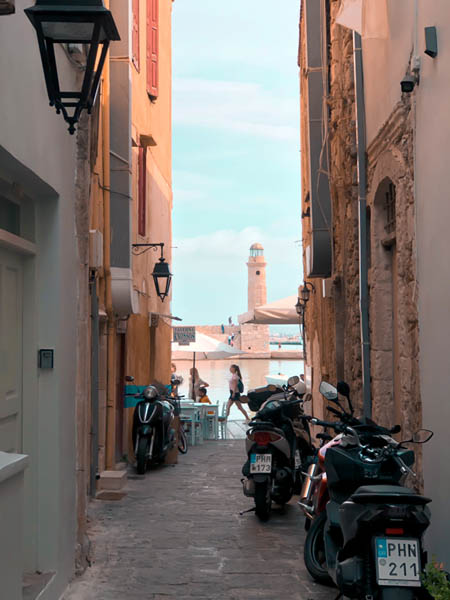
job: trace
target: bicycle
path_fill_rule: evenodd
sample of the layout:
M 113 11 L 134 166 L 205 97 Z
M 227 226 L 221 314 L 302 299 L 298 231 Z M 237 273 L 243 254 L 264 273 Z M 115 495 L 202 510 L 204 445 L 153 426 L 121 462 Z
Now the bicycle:
M 186 434 L 182 424 L 181 419 L 179 419 L 178 432 L 178 437 L 177 435 L 178 443 L 178 449 L 181 454 L 186 454 L 188 450 L 188 442 Z M 180 413 L 180 399 L 185 396 L 175 395 L 168 398 L 174 407 L 174 414 L 179 417 Z

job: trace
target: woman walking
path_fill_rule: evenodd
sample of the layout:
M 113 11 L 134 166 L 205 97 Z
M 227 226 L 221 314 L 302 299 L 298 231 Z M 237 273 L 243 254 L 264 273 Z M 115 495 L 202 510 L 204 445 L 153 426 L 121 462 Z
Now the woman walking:
M 240 401 L 240 395 L 239 384 L 241 381 L 241 386 L 243 386 L 242 381 L 242 377 L 239 366 L 233 363 L 230 367 L 231 378 L 230 376 L 229 382 L 230 396 L 227 404 L 226 413 L 226 417 L 228 418 L 230 411 L 231 407 L 234 403 L 237 407 L 243 414 L 246 420 L 249 420 L 249 417 L 242 405 Z

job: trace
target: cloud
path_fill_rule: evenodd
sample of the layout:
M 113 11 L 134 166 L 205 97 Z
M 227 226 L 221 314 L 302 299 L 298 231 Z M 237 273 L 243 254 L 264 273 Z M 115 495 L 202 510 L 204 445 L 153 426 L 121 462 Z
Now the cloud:
M 299 111 L 297 99 L 283 97 L 257 83 L 248 83 L 192 78 L 179 78 L 174 80 L 174 99 L 173 118 L 175 124 L 196 127 L 202 127 L 214 130 L 223 130 L 245 135 L 261 137 L 281 141 L 299 141 Z
M 259 241 L 264 245 L 267 270 L 268 301 L 294 294 L 301 280 L 301 254 L 293 235 L 286 234 L 284 230 L 263 231 L 257 227 L 246 227 L 240 230 L 230 228 L 174 240 L 173 264 L 174 280 L 174 313 L 191 323 L 206 324 L 218 324 L 225 321 L 229 315 L 237 316 L 247 310 L 247 261 L 251 244 Z

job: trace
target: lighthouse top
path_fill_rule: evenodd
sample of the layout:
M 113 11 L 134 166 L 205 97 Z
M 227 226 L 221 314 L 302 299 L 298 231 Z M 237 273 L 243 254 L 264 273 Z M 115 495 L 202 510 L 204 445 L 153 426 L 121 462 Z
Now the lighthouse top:
M 255 243 L 251 245 L 250 250 L 250 256 L 252 257 L 259 256 L 263 256 L 264 252 L 264 250 L 263 246 L 259 243 Z

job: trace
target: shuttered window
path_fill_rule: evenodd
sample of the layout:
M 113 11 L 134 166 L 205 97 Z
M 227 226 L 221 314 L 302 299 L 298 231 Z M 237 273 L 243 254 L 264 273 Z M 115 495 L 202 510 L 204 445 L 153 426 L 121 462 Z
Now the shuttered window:
M 138 231 L 139 235 L 144 236 L 146 235 L 146 148 L 140 147 L 139 146 L 138 173 Z
M 147 0 L 147 91 L 150 97 L 153 99 L 157 98 L 158 94 L 158 52 L 159 54 L 158 41 L 159 34 L 158 29 L 158 10 L 159 0 Z
M 132 41 L 132 59 L 133 63 L 138 71 L 140 70 L 139 49 L 139 8 L 140 0 L 133 0 L 133 18 Z

